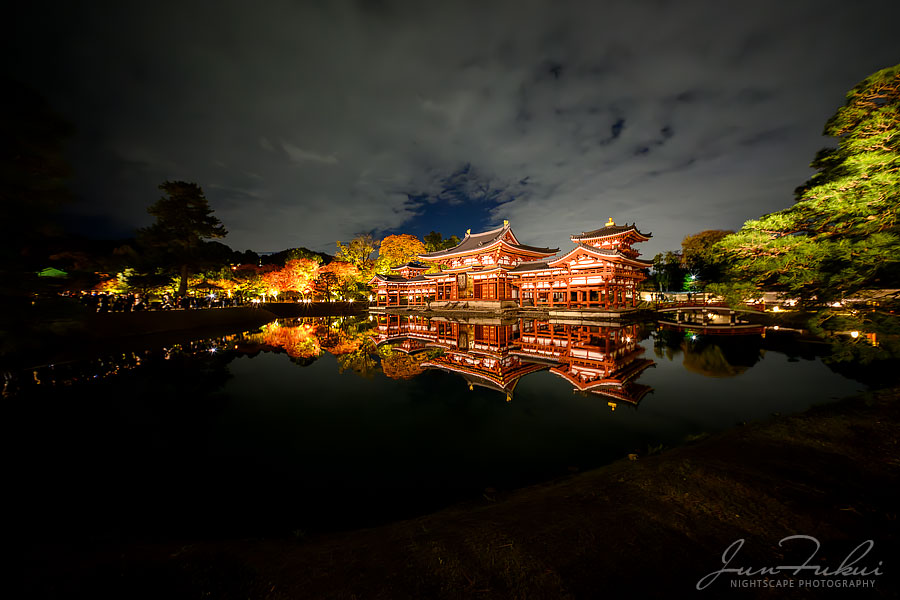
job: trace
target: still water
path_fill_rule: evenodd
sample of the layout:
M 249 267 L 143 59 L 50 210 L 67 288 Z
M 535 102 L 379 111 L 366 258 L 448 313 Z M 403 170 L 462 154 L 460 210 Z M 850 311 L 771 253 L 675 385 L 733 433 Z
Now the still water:
M 43 367 L 7 380 L 5 390 L 10 439 L 17 450 L 13 476 L 28 526 L 38 531 L 106 535 L 303 535 L 314 531 L 358 527 L 419 514 L 458 501 L 487 502 L 497 492 L 595 467 L 632 454 L 643 455 L 776 413 L 791 413 L 866 389 L 827 364 L 825 346 L 769 330 L 731 336 L 700 335 L 651 323 L 619 327 L 568 325 L 526 320 L 467 323 L 399 317 L 336 317 L 279 321 L 245 333 Z

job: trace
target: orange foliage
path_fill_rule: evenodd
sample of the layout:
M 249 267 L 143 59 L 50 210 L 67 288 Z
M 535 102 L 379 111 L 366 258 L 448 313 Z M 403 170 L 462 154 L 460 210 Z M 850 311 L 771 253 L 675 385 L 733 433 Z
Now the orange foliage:
M 263 284 L 269 289 L 280 293 L 287 292 L 297 292 L 301 294 L 309 294 L 317 277 L 318 269 L 318 263 L 310 259 L 292 259 L 287 261 L 282 269 L 271 271 L 262 275 Z
M 416 357 L 396 351 L 382 358 L 381 364 L 384 374 L 388 377 L 394 379 L 411 379 L 425 371 Z
M 359 340 L 356 340 L 343 338 L 331 345 L 322 347 L 335 356 L 346 354 L 357 351 L 361 344 Z
M 417 259 L 418 255 L 426 253 L 426 247 L 419 239 L 412 235 L 408 234 L 401 234 L 399 235 L 391 235 L 384 238 L 380 244 L 379 257 L 380 261 L 387 267 L 391 267 L 403 264 Z
M 361 276 L 359 269 L 354 265 L 350 263 L 341 261 L 334 261 L 318 269 L 318 274 L 327 273 L 332 273 L 340 284 L 358 280 Z
M 93 291 L 109 293 L 115 293 L 119 291 L 119 287 L 121 282 L 115 277 L 110 277 L 102 281 L 94 286 L 91 290 Z
M 263 327 L 261 333 L 251 336 L 253 341 L 278 348 L 283 348 L 290 357 L 297 358 L 303 358 L 318 357 L 322 352 L 316 332 L 316 326 L 312 323 L 290 326 L 284 326 L 274 322 Z

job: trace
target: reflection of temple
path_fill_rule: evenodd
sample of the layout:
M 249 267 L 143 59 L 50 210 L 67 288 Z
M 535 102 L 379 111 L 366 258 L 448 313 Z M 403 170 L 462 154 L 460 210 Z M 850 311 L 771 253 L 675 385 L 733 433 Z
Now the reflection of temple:
M 605 397 L 613 410 L 620 401 L 635 405 L 652 389 L 636 382 L 637 377 L 654 362 L 640 357 L 644 350 L 639 344 L 639 326 L 585 325 L 570 325 L 523 319 L 507 322 L 496 319 L 473 323 L 392 315 L 378 316 L 376 341 L 407 353 L 431 349 L 444 351 L 430 356 L 421 363 L 421 367 L 438 369 L 462 375 L 471 389 L 478 386 L 503 392 L 510 401 L 520 377 L 546 369 L 571 383 L 575 390 Z
M 651 359 L 640 358 L 645 349 L 639 345 L 639 326 L 563 325 L 537 321 L 524 323 L 521 348 L 516 354 L 526 358 L 556 362 L 549 370 L 571 383 L 576 391 L 587 392 L 609 398 L 609 406 L 614 409 L 619 401 L 635 405 L 652 389 L 648 386 L 639 384 L 635 381 L 644 370 L 655 363 Z

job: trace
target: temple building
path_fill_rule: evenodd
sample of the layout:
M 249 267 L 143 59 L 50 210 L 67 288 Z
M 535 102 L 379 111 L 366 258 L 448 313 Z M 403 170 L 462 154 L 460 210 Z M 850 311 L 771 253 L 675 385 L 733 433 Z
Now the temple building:
M 646 270 L 651 266 L 651 262 L 640 260 L 638 251 L 632 248 L 632 244 L 649 240 L 651 235 L 640 232 L 635 225 L 618 225 L 610 218 L 603 228 L 571 236 L 571 240 L 577 246 L 562 257 L 548 261 L 538 261 L 521 264 L 511 271 L 517 286 L 520 306 L 558 308 L 600 308 L 610 310 L 621 310 L 636 307 L 639 301 L 638 284 L 646 278 Z
M 391 274 L 375 275 L 368 284 L 373 288 L 375 304 L 380 307 L 417 306 L 448 310 L 463 309 L 475 310 L 526 307 L 626 310 L 638 305 L 637 285 L 646 278 L 646 270 L 652 263 L 638 259 L 639 253 L 631 245 L 650 239 L 650 235 L 642 233 L 633 225 L 617 225 L 611 219 L 600 229 L 570 236 L 576 247 L 561 257 L 550 259 L 560 249 L 529 246 L 519 242 L 506 220 L 500 228 L 477 234 L 467 231 L 463 240 L 454 248 L 419 255 L 420 261 L 393 268 Z
M 515 307 L 519 305 L 508 273 L 521 263 L 534 261 L 554 255 L 560 249 L 529 246 L 519 243 L 507 220 L 502 227 L 473 235 L 469 229 L 460 244 L 452 248 L 420 255 L 419 259 L 429 265 L 433 272 L 423 272 L 412 277 L 403 277 L 402 269 L 396 274 L 374 276 L 368 284 L 373 287 L 377 306 L 429 306 L 433 308 L 446 308 L 495 309 Z

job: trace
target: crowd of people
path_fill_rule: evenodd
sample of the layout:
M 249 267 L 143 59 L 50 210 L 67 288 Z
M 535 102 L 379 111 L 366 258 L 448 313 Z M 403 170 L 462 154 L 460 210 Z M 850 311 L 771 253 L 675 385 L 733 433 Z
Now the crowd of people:
M 119 294 L 103 292 L 91 292 L 82 294 L 80 298 L 81 303 L 90 311 L 99 313 L 118 312 L 135 312 L 151 310 L 197 309 L 227 307 L 240 305 L 235 299 L 226 297 L 219 297 L 213 294 L 198 296 L 179 296 L 166 293 L 160 298 L 152 301 L 138 293 Z

